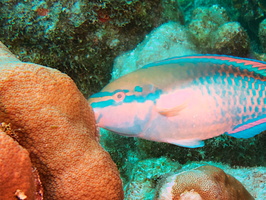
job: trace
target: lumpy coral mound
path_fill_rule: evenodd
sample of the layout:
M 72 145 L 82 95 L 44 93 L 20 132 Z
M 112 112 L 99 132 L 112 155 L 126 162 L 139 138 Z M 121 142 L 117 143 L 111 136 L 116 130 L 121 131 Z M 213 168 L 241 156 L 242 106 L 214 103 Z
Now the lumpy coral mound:
M 73 81 L 66 75 L 57 70 L 35 64 L 25 63 L 21 62 L 12 55 L 2 43 L 0 43 L 0 68 L 1 72 L 0 81 L 0 121 L 10 123 L 16 132 L 20 144 L 29 151 L 32 163 L 39 171 L 41 181 L 44 187 L 44 199 L 69 199 L 73 200 L 78 199 L 91 199 L 104 200 L 113 199 L 118 200 L 123 198 L 122 186 L 118 171 L 115 165 L 107 152 L 102 149 L 98 142 L 98 136 L 96 130 L 94 118 L 92 111 L 86 100 L 79 91 Z
M 30 159 L 27 150 L 22 147 L 8 135 L 2 130 L 0 126 L 0 172 L 1 176 L 0 181 L 0 199 L 7 200 L 25 200 L 23 199 L 32 200 L 43 200 L 42 188 L 39 179 L 38 172 L 33 167 Z
M 166 178 L 162 181 L 161 186 L 158 190 L 157 196 L 157 200 L 195 200 L 212 200 L 216 199 L 223 200 L 234 200 L 238 199 L 245 200 L 252 200 L 254 199 L 244 187 L 241 183 L 232 176 L 227 174 L 220 168 L 209 165 L 205 165 L 191 170 L 182 172 L 178 174 L 172 175 Z

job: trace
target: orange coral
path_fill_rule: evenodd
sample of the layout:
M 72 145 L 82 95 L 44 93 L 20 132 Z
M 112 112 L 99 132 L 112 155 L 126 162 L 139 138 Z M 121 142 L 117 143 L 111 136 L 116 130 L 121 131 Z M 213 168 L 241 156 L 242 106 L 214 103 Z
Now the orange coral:
M 73 200 L 78 199 L 91 199 L 104 200 L 113 199 L 118 200 L 123 199 L 123 194 L 121 180 L 116 166 L 111 159 L 109 155 L 99 144 L 96 130 L 94 117 L 91 109 L 86 100 L 79 91 L 73 81 L 66 75 L 57 70 L 35 64 L 25 63 L 21 62 L 12 55 L 4 45 L 0 42 L 0 65 L 1 69 L 0 86 L 0 121 L 11 123 L 19 139 L 20 144 L 29 151 L 32 162 L 39 171 L 41 180 L 44 187 L 44 195 L 45 199 L 69 199 Z
M 23 199 L 32 200 L 42 200 L 42 189 L 39 183 L 37 171 L 33 169 L 29 155 L 27 151 L 23 148 L 15 141 L 4 132 L 0 131 L 0 147 L 1 151 L 0 156 L 0 172 L 1 176 L 0 181 L 0 199 L 13 200 L 25 200 Z
M 39 16 L 47 16 L 49 12 L 49 9 L 42 8 L 38 8 L 36 11 Z
M 210 165 L 206 165 L 197 168 L 167 177 L 163 182 L 161 186 L 157 195 L 157 200 L 186 200 L 192 199 L 195 200 L 212 200 L 216 199 L 223 200 L 235 199 L 248 200 L 252 200 L 254 199 L 244 187 L 240 182 L 233 177 L 225 173 L 222 169 Z

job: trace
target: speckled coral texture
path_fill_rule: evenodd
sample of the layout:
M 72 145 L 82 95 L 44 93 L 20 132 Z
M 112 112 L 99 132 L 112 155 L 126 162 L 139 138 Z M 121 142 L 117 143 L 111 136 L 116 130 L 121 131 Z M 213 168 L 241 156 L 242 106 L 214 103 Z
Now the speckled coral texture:
M 41 199 L 37 192 L 37 186 L 35 183 L 35 177 L 30 158 L 28 152 L 9 136 L 5 133 L 0 130 L 0 190 L 0 199 L 7 200 L 15 200 L 25 198 L 29 200 Z
M 217 167 L 210 165 L 205 165 L 200 167 L 173 175 L 165 179 L 160 190 L 160 194 L 157 200 L 165 200 L 167 195 L 167 199 L 178 200 L 188 199 L 203 200 L 212 200 L 216 199 L 223 200 L 235 200 L 239 199 L 244 200 L 252 200 L 254 199 L 250 194 L 239 181 L 232 176 L 226 173 L 221 169 Z M 172 194 L 165 194 L 170 193 Z
M 99 145 L 98 140 L 93 113 L 86 100 L 79 91 L 73 81 L 66 75 L 54 69 L 34 64 L 25 63 L 21 62 L 8 52 L 6 47 L 0 43 L 0 68 L 1 72 L 0 83 L 0 121 L 11 123 L 13 128 L 17 133 L 21 145 L 28 150 L 33 164 L 39 171 L 41 180 L 44 187 L 44 199 L 69 199 L 73 200 L 78 199 L 85 199 L 106 200 L 111 199 L 118 200 L 123 199 L 122 185 L 117 168 L 106 151 Z

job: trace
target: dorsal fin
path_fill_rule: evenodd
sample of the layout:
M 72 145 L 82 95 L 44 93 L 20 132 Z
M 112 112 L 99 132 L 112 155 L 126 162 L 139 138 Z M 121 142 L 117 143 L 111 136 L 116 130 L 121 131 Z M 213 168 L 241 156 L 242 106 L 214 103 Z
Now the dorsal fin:
M 199 63 L 206 62 L 206 63 L 210 62 L 214 64 L 218 64 L 222 65 L 226 64 L 227 65 L 232 65 L 235 67 L 239 68 L 240 71 L 248 70 L 249 72 L 253 72 L 258 75 L 266 77 L 266 62 L 261 61 L 252 59 L 244 58 L 237 57 L 224 55 L 208 54 L 197 54 L 199 55 L 194 55 L 175 57 L 169 58 L 164 60 L 152 63 L 144 66 L 143 68 L 147 68 L 154 67 L 160 65 L 184 63 Z

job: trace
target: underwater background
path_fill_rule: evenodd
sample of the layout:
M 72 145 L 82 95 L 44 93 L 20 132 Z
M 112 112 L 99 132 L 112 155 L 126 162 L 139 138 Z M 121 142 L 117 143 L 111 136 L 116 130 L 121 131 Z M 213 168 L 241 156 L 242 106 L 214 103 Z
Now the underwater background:
M 135 70 L 149 63 L 170 57 L 200 53 L 221 54 L 250 58 L 266 61 L 266 0 L 126 0 L 78 0 L 72 1 L 66 0 L 50 1 L 30 0 L 0 0 L 0 39 L 21 61 L 30 62 L 58 69 L 71 77 L 86 98 L 97 92 L 112 80 Z M 101 129 L 100 143 L 109 153 L 118 167 L 123 183 L 126 200 L 142 199 L 146 200 L 158 198 L 163 182 L 167 176 L 207 164 L 216 166 L 238 179 L 255 199 L 261 200 L 266 199 L 266 136 L 265 132 L 248 139 L 238 139 L 224 135 L 204 141 L 206 145 L 201 148 L 191 149 L 163 143 L 158 143 L 137 138 L 124 137 Z

